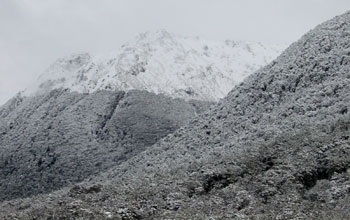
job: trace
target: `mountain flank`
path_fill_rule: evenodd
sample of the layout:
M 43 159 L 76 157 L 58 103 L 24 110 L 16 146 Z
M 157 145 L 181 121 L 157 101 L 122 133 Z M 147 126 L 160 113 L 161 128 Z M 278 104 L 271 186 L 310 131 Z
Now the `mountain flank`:
M 134 90 L 127 92 L 99 91 L 89 94 L 82 94 L 64 89 L 56 89 L 47 94 L 29 98 L 15 97 L 0 109 L 1 118 L 0 125 L 0 200 L 6 200 L 50 192 L 83 180 L 118 164 L 137 154 L 163 137 L 190 121 L 193 117 L 209 107 L 210 103 L 198 101 L 185 101 L 143 91 Z

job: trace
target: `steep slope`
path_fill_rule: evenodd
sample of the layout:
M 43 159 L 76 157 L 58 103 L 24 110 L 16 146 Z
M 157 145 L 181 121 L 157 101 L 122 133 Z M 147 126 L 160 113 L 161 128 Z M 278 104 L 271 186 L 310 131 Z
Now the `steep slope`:
M 142 153 L 119 165 L 87 184 L 105 183 L 100 192 L 93 193 L 79 189 L 92 189 L 86 186 L 72 188 L 68 193 L 64 190 L 50 197 L 39 197 L 26 201 L 16 201 L 2 204 L 1 210 L 8 211 L 4 216 L 27 218 L 31 216 L 46 218 L 125 219 L 279 219 L 349 219 L 350 190 L 350 144 L 349 131 L 350 117 L 348 111 L 350 103 L 350 12 L 323 23 L 305 35 L 297 42 L 292 45 L 276 60 L 250 77 L 231 91 L 227 97 L 209 111 L 192 120 L 190 124 L 169 135 Z M 25 205 L 27 209 L 16 214 L 11 214 Z
M 4 106 L 0 110 L 0 201 L 29 196 L 51 191 L 83 180 L 88 177 L 95 175 L 135 155 L 154 143 L 161 138 L 185 124 L 200 111 L 208 108 L 209 104 L 197 101 L 188 102 L 142 91 L 117 92 L 109 91 L 100 91 L 89 94 L 82 94 L 61 89 L 54 90 L 47 94 L 30 98 L 23 98 L 19 95 L 11 100 Z
M 144 90 L 158 94 L 164 94 L 172 97 L 188 99 L 196 99 L 210 101 L 216 101 L 226 95 L 233 87 L 247 76 L 271 61 L 282 52 L 283 46 L 265 45 L 259 43 L 237 42 L 233 41 L 217 42 L 204 41 L 198 38 L 188 38 L 169 33 L 161 29 L 161 31 L 140 34 L 134 42 L 123 45 L 117 55 L 101 58 L 86 54 L 79 54 L 57 60 L 42 74 L 37 83 L 25 91 L 24 95 L 41 94 L 56 88 L 66 88 L 83 93 L 89 93 L 99 90 L 120 90 L 127 91 L 133 89 Z

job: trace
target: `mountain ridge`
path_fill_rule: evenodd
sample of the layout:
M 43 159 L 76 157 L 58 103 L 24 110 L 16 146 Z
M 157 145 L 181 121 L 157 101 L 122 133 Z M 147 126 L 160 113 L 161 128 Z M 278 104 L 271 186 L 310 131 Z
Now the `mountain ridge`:
M 192 99 L 207 101 L 216 101 L 225 96 L 232 87 L 256 70 L 265 65 L 282 52 L 283 46 L 265 45 L 258 43 L 249 43 L 241 41 L 210 42 L 196 38 L 184 37 L 170 33 L 164 30 L 153 32 L 147 32 L 138 35 L 133 42 L 122 45 L 118 53 L 105 57 L 97 57 L 86 53 L 73 55 L 59 59 L 55 62 L 41 75 L 36 83 L 25 90 L 22 95 L 28 96 L 38 93 L 44 93 L 56 88 L 66 88 L 83 93 L 88 93 L 100 90 L 121 90 L 126 91 L 134 89 L 144 90 L 158 94 L 164 94 L 175 98 Z

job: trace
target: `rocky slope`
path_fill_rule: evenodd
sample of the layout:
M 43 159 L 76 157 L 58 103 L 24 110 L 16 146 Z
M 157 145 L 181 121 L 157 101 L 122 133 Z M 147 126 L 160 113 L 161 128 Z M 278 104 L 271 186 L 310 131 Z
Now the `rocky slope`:
M 239 42 L 239 41 L 212 42 L 199 39 L 179 36 L 162 30 L 161 31 L 144 33 L 139 35 L 134 42 L 128 43 L 122 46 L 117 53 L 108 57 L 98 57 L 87 54 L 79 54 L 59 59 L 54 63 L 42 74 L 37 83 L 26 90 L 23 95 L 43 94 L 56 88 L 67 88 L 82 93 L 89 93 L 100 90 L 108 90 L 113 91 L 120 90 L 127 91 L 133 89 L 144 90 L 158 94 L 163 94 L 173 97 L 187 99 L 196 99 L 208 101 L 216 101 L 226 95 L 237 83 L 242 81 L 247 76 L 276 58 L 283 50 L 285 46 L 269 45 L 264 45 L 260 43 Z
M 0 109 L 0 201 L 29 196 L 51 191 L 83 180 L 120 163 L 135 155 L 154 143 L 161 138 L 185 124 L 198 113 L 208 108 L 209 103 L 194 101 L 189 102 L 141 91 L 118 92 L 112 91 L 99 91 L 88 94 L 73 93 L 67 90 L 57 89 L 47 94 L 28 98 L 17 96 Z
M 350 76 L 350 13 L 346 13 L 320 25 L 293 44 L 276 60 L 251 76 L 231 91 L 227 97 L 209 111 L 192 120 L 191 123 L 163 139 L 145 151 L 113 168 L 85 184 L 50 195 L 2 203 L 1 208 L 3 218 L 24 219 L 40 218 L 47 219 L 239 219 L 350 219 L 350 141 L 349 134 Z

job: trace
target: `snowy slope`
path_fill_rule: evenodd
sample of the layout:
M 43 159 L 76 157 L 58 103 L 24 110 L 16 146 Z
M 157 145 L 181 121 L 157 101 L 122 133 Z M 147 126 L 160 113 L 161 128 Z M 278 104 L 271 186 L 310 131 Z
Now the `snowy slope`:
M 268 63 L 278 56 L 285 46 L 269 45 L 264 45 L 260 43 L 251 43 L 236 41 L 212 42 L 199 39 L 180 36 L 161 30 L 156 32 L 149 32 L 138 35 L 134 42 L 123 45 L 115 55 L 107 57 L 98 57 L 87 54 L 78 54 L 59 59 L 48 68 L 39 78 L 36 84 L 26 90 L 23 95 L 31 95 L 46 92 L 55 88 L 66 88 L 83 93 L 88 93 L 98 90 L 123 90 L 127 91 L 133 89 L 146 90 L 157 94 L 161 93 L 173 97 L 188 99 L 195 99 L 215 101 L 223 97 L 239 82 L 247 76 Z

